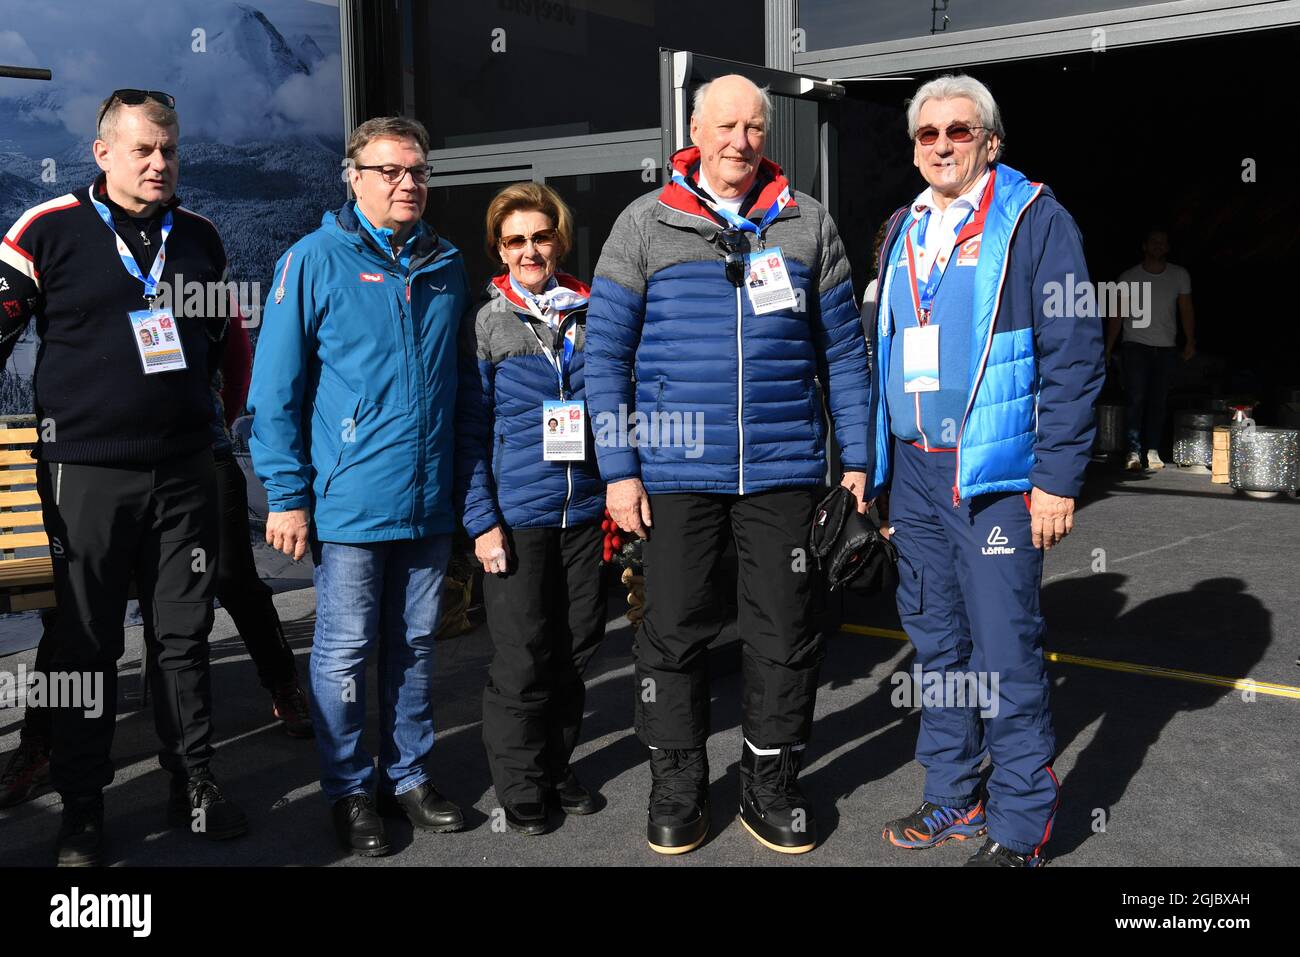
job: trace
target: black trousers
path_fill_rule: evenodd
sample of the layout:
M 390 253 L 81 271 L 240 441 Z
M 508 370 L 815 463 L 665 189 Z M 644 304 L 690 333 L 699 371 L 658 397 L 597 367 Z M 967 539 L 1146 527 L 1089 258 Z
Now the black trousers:
M 769 748 L 809 741 L 823 644 L 816 613 L 817 571 L 808 558 L 808 531 L 821 488 L 810 487 L 777 490 L 742 496 L 686 493 L 651 495 L 652 528 L 643 552 L 646 593 L 645 616 L 634 646 L 636 665 L 636 732 L 645 745 L 674 749 L 703 747 L 710 731 L 707 649 L 725 624 L 714 598 L 714 582 L 729 532 L 734 538 L 738 558 L 737 625 L 743 648 L 743 735 L 757 747 Z
M 249 533 L 246 481 L 234 454 L 215 451 L 217 506 L 220 519 L 216 595 L 231 617 L 254 662 L 262 686 L 268 691 L 297 680 L 294 655 L 286 640 L 273 600 L 273 590 L 260 577 L 255 564 Z M 25 712 L 23 735 L 49 744 L 52 734 L 52 715 L 49 709 L 29 705 Z M 42 611 L 43 633 L 37 649 L 35 669 L 43 673 L 48 671 L 54 650 L 53 632 L 57 609 Z M 150 606 L 141 605 L 146 645 L 152 658 L 156 649 Z M 157 676 L 151 667 L 148 677 L 152 683 Z M 160 688 L 151 684 L 151 690 L 156 693 Z
M 142 608 L 148 608 L 156 631 L 154 720 L 161 741 L 160 764 L 175 775 L 205 768 L 212 756 L 208 640 L 212 623 L 218 537 L 213 456 L 209 448 L 150 467 L 137 469 L 41 462 L 45 480 L 40 487 L 46 527 L 50 537 L 58 612 L 54 619 L 52 668 L 57 672 L 80 672 L 101 685 L 100 708 L 59 707 L 54 712 L 51 765 L 51 783 L 66 799 L 93 795 L 113 781 L 111 750 L 116 718 L 116 663 L 124 651 L 123 621 L 129 582 L 134 575 Z
M 273 600 L 273 590 L 260 576 L 256 566 L 249 532 L 247 486 L 243 472 L 231 451 L 215 451 L 217 502 L 219 517 L 219 546 L 216 597 L 229 614 L 255 665 L 261 685 L 269 691 L 297 680 L 294 655 L 286 640 Z
M 506 574 L 483 576 L 487 620 L 495 648 L 483 701 L 483 736 L 498 801 L 511 805 L 541 801 L 567 768 L 580 733 L 585 699 L 583 673 L 604 635 L 606 598 L 600 564 L 603 534 L 598 524 L 564 528 L 506 529 L 512 563 Z

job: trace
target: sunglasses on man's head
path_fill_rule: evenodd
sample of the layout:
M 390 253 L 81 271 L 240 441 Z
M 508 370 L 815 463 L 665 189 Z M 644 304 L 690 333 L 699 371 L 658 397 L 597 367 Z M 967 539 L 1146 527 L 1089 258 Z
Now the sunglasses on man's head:
M 175 99 L 172 95 L 162 91 L 125 88 L 115 90 L 97 115 L 96 128 L 115 101 L 130 106 L 143 104 L 147 100 L 152 100 L 170 109 L 175 109 Z
M 503 237 L 500 241 L 502 246 L 509 251 L 517 251 L 522 250 L 530 239 L 537 248 L 548 248 L 554 245 L 557 239 L 557 231 L 553 229 L 539 230 L 530 236 L 514 235 Z
M 960 143 L 969 143 L 975 138 L 974 131 L 987 129 L 980 126 L 970 126 L 963 124 L 953 124 L 946 128 L 946 136 L 951 142 Z M 915 137 L 918 143 L 924 146 L 934 145 L 939 139 L 940 131 L 931 125 L 918 130 Z

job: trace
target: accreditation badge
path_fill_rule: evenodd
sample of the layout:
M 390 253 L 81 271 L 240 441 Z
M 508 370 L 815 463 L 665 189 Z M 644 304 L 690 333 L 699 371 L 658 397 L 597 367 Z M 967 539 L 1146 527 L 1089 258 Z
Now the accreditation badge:
M 586 427 L 584 402 L 551 400 L 542 402 L 543 461 L 584 461 L 586 452 Z
M 179 331 L 174 315 L 168 310 L 145 309 L 129 312 L 132 337 L 140 356 L 144 373 L 149 374 L 183 370 L 187 368 Z
M 797 302 L 783 255 L 779 247 L 748 253 L 745 284 L 753 311 L 757 316 L 777 311 L 793 309 Z
M 905 394 L 939 391 L 939 326 L 932 324 L 923 326 L 903 328 L 903 381 Z

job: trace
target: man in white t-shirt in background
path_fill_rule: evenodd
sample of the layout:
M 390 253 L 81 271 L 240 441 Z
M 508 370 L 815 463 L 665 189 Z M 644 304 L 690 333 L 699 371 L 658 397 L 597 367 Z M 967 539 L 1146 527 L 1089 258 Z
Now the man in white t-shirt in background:
M 1128 400 L 1127 413 L 1127 455 L 1125 467 L 1133 471 L 1142 471 L 1142 449 L 1146 450 L 1147 468 L 1158 469 L 1164 466 L 1158 451 L 1164 424 L 1166 399 L 1175 362 L 1176 347 L 1176 315 L 1186 337 L 1181 356 L 1186 361 L 1195 354 L 1195 325 L 1189 272 L 1184 268 L 1167 262 L 1169 244 L 1167 231 L 1154 227 L 1147 234 L 1143 244 L 1143 261 L 1120 275 L 1119 282 L 1125 284 L 1141 283 L 1144 287 L 1137 301 L 1146 308 L 1130 308 L 1128 315 L 1109 317 L 1105 350 L 1108 369 L 1114 346 L 1123 327 L 1123 377 Z

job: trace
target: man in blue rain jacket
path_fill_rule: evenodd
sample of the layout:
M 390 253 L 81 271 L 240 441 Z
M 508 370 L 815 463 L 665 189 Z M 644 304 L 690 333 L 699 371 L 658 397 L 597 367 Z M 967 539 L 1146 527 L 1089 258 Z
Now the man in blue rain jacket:
M 348 141 L 349 178 L 356 200 L 324 216 L 321 227 L 291 247 L 278 264 L 258 343 L 248 405 L 255 417 L 249 449 L 268 496 L 267 542 L 297 560 L 312 548 L 318 615 L 309 671 L 323 782 L 341 847 L 353 853 L 376 857 L 390 851 L 381 817 L 405 814 L 416 827 L 438 832 L 462 828 L 462 812 L 435 790 L 425 764 L 433 744 L 431 687 L 433 637 L 438 623 L 441 587 L 453 533 L 453 424 L 457 382 L 457 330 L 471 300 L 461 254 L 420 220 L 427 200 L 427 134 L 419 123 L 403 118 L 377 118 L 359 126 Z M 365 660 L 378 644 L 381 739 L 378 777 L 362 739 L 365 711 Z

